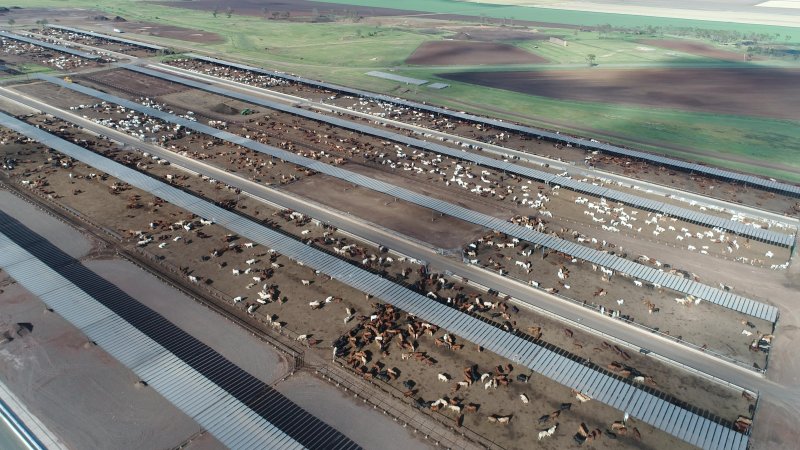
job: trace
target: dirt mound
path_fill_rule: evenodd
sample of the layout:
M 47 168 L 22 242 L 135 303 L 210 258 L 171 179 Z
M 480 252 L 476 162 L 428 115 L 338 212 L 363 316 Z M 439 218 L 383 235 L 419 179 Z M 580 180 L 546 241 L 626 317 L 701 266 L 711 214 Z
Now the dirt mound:
M 112 20 L 115 22 L 127 22 L 127 20 L 120 16 L 114 16 L 116 17 Z
M 106 21 L 110 20 L 109 18 L 103 15 L 96 15 L 98 16 L 94 16 L 90 19 L 97 21 Z
M 240 114 L 240 110 L 230 106 L 223 103 L 219 103 L 211 107 L 211 111 L 221 114 L 230 115 L 236 115 Z
M 498 43 L 463 41 L 451 41 L 433 41 L 425 42 L 418 47 L 410 57 L 405 60 L 406 64 L 435 66 L 501 64 L 530 64 L 548 62 L 544 58 L 511 45 Z

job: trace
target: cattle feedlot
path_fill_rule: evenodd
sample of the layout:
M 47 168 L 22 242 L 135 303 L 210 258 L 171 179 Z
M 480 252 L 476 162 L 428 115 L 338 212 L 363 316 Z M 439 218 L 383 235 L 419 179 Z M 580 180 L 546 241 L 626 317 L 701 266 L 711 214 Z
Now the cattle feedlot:
M 786 442 L 800 404 L 800 394 L 792 383 L 799 274 L 795 263 L 800 207 L 800 186 L 785 181 L 643 151 L 635 147 L 460 111 L 417 96 L 424 86 L 385 93 L 347 86 L 228 54 L 220 54 L 201 44 L 132 32 L 157 25 L 98 15 L 91 19 L 27 22 L 0 32 L 0 195 L 0 353 L 5 363 L 0 380 L 25 403 L 37 422 L 22 420 L 31 448 L 90 448 L 99 437 L 60 416 L 89 384 L 41 400 L 22 374 L 66 371 L 66 363 L 40 359 L 54 343 L 43 336 L 44 313 L 65 319 L 61 327 L 86 339 L 69 351 L 98 351 L 99 377 L 127 378 L 115 396 L 149 396 L 140 405 L 170 404 L 173 448 L 473 448 L 767 449 Z M 556 51 L 544 57 L 529 48 L 553 43 L 503 21 L 510 39 L 481 44 L 487 48 L 511 47 L 524 60 L 489 59 L 486 66 L 555 64 Z M 427 60 L 484 38 L 472 29 L 454 40 L 424 41 L 412 55 Z M 319 6 L 283 17 L 282 5 L 269 1 L 262 12 L 264 23 L 336 17 Z M 107 448 L 127 448 L 135 423 L 107 424 Z M 142 420 L 139 448 L 162 447 L 166 438 L 154 420 Z M 176 299 L 140 298 L 129 289 L 143 279 L 173 292 Z M 213 332 L 175 319 L 175 313 L 205 311 Z M 441 23 L 458 24 L 450 17 L 411 20 L 431 34 Z M 450 53 L 439 65 L 460 70 L 464 59 Z M 84 252 L 57 235 L 85 238 Z M 35 213 L 53 220 L 35 225 Z M 212 17 L 234 14 L 218 7 Z M 92 403 L 110 394 L 93 392 Z

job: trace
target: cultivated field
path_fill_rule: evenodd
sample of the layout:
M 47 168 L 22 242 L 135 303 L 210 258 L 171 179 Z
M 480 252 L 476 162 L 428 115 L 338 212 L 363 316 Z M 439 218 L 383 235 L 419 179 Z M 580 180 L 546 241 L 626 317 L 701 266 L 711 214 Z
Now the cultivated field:
M 570 100 L 600 102 L 611 104 L 630 104 L 739 115 L 752 115 L 782 119 L 799 120 L 800 116 L 794 106 L 800 99 L 800 85 L 794 81 L 800 76 L 800 70 L 762 69 L 749 69 L 677 69 L 665 70 L 655 69 L 546 71 L 524 72 L 465 72 L 440 74 L 441 78 L 529 94 Z M 675 86 L 680 86 L 680 90 L 675 90 Z

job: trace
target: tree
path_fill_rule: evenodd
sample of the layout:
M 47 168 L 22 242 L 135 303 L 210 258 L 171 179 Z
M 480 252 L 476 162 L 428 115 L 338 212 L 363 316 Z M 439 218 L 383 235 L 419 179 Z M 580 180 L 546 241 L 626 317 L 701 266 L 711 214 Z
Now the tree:
M 233 13 L 233 9 L 230 7 L 228 7 L 226 11 L 226 14 L 227 18 L 231 18 L 231 17 Z
M 594 54 L 587 54 L 586 56 L 586 60 L 589 66 L 591 67 L 595 65 L 596 55 Z
M 215 6 L 214 10 L 212 11 L 212 15 L 215 19 L 217 17 L 219 10 L 219 6 Z

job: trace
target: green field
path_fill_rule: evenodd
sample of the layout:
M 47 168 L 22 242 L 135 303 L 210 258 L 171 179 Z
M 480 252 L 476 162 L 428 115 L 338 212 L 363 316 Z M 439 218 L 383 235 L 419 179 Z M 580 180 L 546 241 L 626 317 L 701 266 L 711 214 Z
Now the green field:
M 797 35 L 799 30 L 790 27 L 722 22 L 716 21 L 681 19 L 618 14 L 564 10 L 534 7 L 493 5 L 453 0 L 405 0 L 401 2 L 384 0 L 347 0 L 346 3 L 359 6 L 393 8 L 426 12 L 482 16 L 498 19 L 509 19 L 586 26 L 591 26 L 607 24 L 626 27 L 653 26 L 712 29 L 717 30 L 733 30 L 748 33 L 759 33 L 789 35 Z M 315 0 L 324 3 L 344 3 L 344 0 Z
M 594 103 L 557 100 L 442 80 L 452 85 L 448 89 L 435 92 L 423 87 L 411 91 L 393 82 L 363 75 L 370 70 L 396 70 L 398 74 L 433 80 L 441 69 L 406 66 L 403 62 L 420 43 L 445 37 L 453 32 L 437 34 L 422 28 L 392 26 L 390 21 L 362 21 L 342 20 L 326 23 L 304 23 L 269 20 L 235 14 L 229 18 L 221 13 L 215 19 L 210 12 L 179 9 L 130 0 L 110 0 L 99 4 L 94 0 L 73 0 L 68 5 L 105 11 L 106 15 L 119 15 L 131 21 L 138 20 L 199 29 L 217 33 L 225 39 L 221 43 L 203 44 L 146 36 L 147 40 L 333 82 L 379 92 L 385 92 L 521 122 L 590 136 L 647 150 L 679 156 L 793 181 L 800 182 L 800 122 Z M 546 70 L 552 68 L 579 67 L 585 71 L 585 53 L 594 53 L 600 66 L 631 67 L 662 67 L 682 65 L 720 65 L 731 64 L 683 54 L 672 56 L 667 50 L 642 51 L 629 35 L 607 35 L 601 39 L 597 33 L 537 27 L 541 32 L 567 36 L 571 43 L 567 48 L 540 41 L 520 41 L 511 43 L 551 59 L 551 63 L 537 66 L 515 66 L 520 69 Z M 449 0 L 410 1 L 393 6 L 430 11 L 455 4 Z M 498 17 L 506 17 L 494 6 L 458 3 L 460 13 L 491 14 L 475 10 L 494 9 Z M 587 16 L 560 11 L 558 16 L 528 20 L 573 21 L 581 17 L 602 17 L 592 13 Z M 727 155 L 737 158 L 748 158 L 787 169 L 751 166 L 745 163 L 722 160 Z M 59 0 L 26 0 L 25 6 L 64 6 L 67 2 Z M 350 1 L 357 4 L 390 5 L 385 1 Z M 784 66 L 785 62 L 764 61 L 758 64 Z M 481 70 L 504 70 L 509 67 L 482 67 Z M 634 16 L 620 16 L 620 20 L 643 20 Z M 653 24 L 676 21 L 654 18 Z M 466 67 L 451 68 L 447 70 L 470 70 Z M 3 0 L 0 5 L 13 5 Z M 749 25 L 725 24 L 737 27 Z M 761 31 L 779 27 L 764 27 Z

